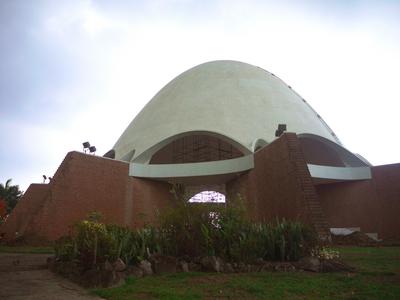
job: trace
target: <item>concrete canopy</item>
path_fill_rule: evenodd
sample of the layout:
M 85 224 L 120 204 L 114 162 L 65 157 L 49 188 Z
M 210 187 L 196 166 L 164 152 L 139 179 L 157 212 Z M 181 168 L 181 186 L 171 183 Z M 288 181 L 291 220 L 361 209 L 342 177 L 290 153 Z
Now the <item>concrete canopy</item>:
M 308 133 L 318 135 L 340 145 L 338 138 L 321 118 L 302 98 L 280 79 L 271 73 L 252 65 L 235 61 L 214 61 L 199 65 L 183 73 L 174 79 L 158 92 L 129 125 L 113 147 L 115 154 L 115 159 L 140 163 L 148 163 L 152 155 L 162 147 L 180 137 L 199 132 L 217 136 L 232 143 L 246 155 L 252 153 L 258 144 L 267 144 L 275 139 L 275 131 L 279 124 L 287 124 L 287 131 L 298 133 Z

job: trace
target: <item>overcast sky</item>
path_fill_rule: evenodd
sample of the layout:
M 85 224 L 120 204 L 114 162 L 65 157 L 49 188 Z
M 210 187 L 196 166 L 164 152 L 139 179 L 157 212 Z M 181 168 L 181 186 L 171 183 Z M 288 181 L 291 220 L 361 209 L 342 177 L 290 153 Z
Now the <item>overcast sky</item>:
M 34 1 L 0 0 L 0 183 L 10 178 L 24 190 L 33 182 L 41 182 L 43 173 L 51 177 L 67 153 L 73 150 L 82 151 L 81 143 L 87 140 L 97 147 L 99 156 L 108 151 L 138 112 L 165 84 L 184 71 L 203 62 L 222 59 L 238 60 L 259 66 L 277 75 L 308 101 L 330 126 L 349 150 L 361 154 L 375 165 L 400 162 L 400 1 L 207 1 L 203 0 L 149 1 Z

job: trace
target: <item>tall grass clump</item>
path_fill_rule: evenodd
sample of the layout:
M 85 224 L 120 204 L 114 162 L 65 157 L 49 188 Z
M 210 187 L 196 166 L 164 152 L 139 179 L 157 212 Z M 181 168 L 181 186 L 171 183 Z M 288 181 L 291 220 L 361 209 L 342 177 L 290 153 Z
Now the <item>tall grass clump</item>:
M 101 218 L 96 213 L 90 215 L 84 220 L 77 223 L 72 229 L 70 235 L 60 238 L 55 244 L 55 257 L 62 261 L 78 261 L 81 266 L 85 269 L 89 269 L 106 261 L 114 261 L 119 258 L 123 260 L 126 264 L 132 264 L 148 257 L 149 253 L 161 252 L 158 246 L 158 232 L 153 228 L 144 228 L 137 230 L 133 230 L 117 225 L 100 223 Z M 96 214 L 96 218 L 92 217 Z

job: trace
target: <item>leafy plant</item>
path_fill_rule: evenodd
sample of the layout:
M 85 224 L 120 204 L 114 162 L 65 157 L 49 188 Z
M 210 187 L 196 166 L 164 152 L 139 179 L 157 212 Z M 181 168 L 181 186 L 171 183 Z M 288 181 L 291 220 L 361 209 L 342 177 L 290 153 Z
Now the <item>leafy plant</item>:
M 116 225 L 107 225 L 100 222 L 101 216 L 97 213 L 90 214 L 87 219 L 77 223 L 71 235 L 60 240 L 56 245 L 56 256 L 63 260 L 77 259 L 84 268 L 90 268 L 108 260 L 112 262 L 119 258 L 127 264 L 132 264 L 144 259 L 155 253 L 180 257 L 192 257 L 216 255 L 227 261 L 238 262 L 250 262 L 260 258 L 285 261 L 298 260 L 301 256 L 310 254 L 311 249 L 315 249 L 317 239 L 313 230 L 299 222 L 288 221 L 284 219 L 269 223 L 253 223 L 247 216 L 243 203 L 240 198 L 228 205 L 220 204 L 189 203 L 185 201 L 175 201 L 174 205 L 159 215 L 157 225 L 134 230 Z
M 57 240 L 54 247 L 55 255 L 59 260 L 64 261 L 70 261 L 75 260 L 78 254 L 77 246 L 74 240 L 71 236 L 64 236 Z
M 322 248 L 317 247 L 313 249 L 312 248 L 311 254 L 312 256 L 317 257 L 320 259 L 327 260 L 332 260 L 338 258 L 339 258 L 339 252 L 338 250 L 326 247 L 320 247 Z

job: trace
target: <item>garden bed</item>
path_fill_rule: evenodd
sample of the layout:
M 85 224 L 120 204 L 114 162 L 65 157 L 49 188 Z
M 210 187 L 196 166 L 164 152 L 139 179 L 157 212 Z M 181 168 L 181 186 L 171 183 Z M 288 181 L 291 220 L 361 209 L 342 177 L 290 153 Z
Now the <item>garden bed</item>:
M 400 299 L 400 247 L 339 247 L 341 259 L 347 264 L 355 268 L 356 272 L 351 273 L 345 272 L 321 273 L 295 271 L 297 272 L 272 272 L 268 271 L 253 273 L 213 273 L 195 272 L 166 274 L 139 278 L 130 276 L 121 287 L 92 290 L 95 294 L 104 298 L 121 300 L 128 299 L 245 299 L 378 299 Z
M 354 272 L 355 269 L 338 259 L 320 259 L 316 257 L 305 257 L 295 262 L 286 262 L 266 261 L 260 259 L 252 263 L 233 263 L 225 262 L 220 258 L 213 256 L 200 257 L 192 261 L 186 261 L 169 256 L 155 255 L 146 260 L 142 260 L 138 264 L 126 266 L 120 258 L 113 263 L 107 262 L 94 266 L 89 269 L 85 269 L 80 265 L 78 261 L 73 262 L 71 261 L 64 262 L 49 258 L 48 265 L 51 270 L 87 288 L 120 286 L 125 283 L 126 279 L 132 277 L 139 278 L 149 276 L 153 276 L 178 273 L 201 272 L 211 273 L 209 272 L 230 274 L 235 273 L 281 272 Z

